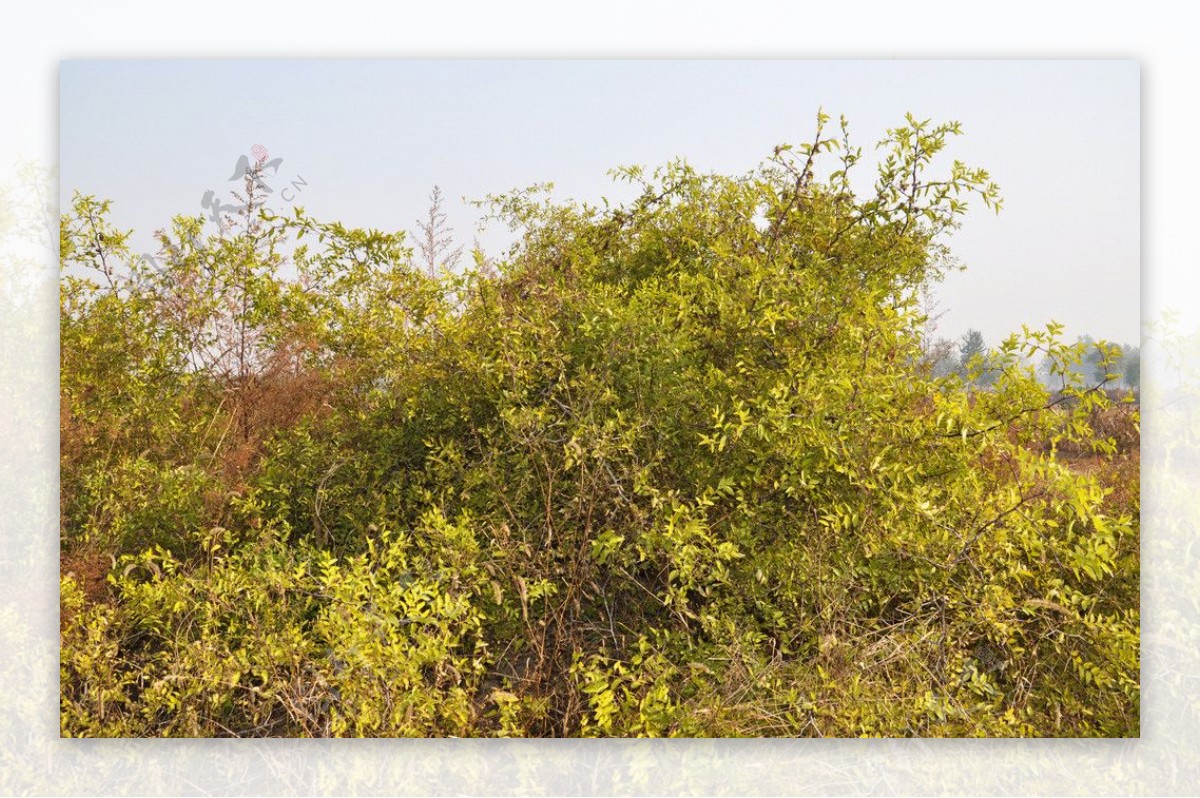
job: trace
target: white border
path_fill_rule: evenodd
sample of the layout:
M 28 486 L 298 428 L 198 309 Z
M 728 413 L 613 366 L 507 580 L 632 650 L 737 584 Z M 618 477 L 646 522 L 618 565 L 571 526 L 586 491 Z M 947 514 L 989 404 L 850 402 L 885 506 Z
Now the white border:
M 1190 793 L 1200 786 L 1200 694 L 1195 690 L 1200 652 L 1200 580 L 1194 547 L 1197 404 L 1188 400 L 1198 384 L 1194 373 L 1166 392 L 1164 351 L 1181 352 L 1195 331 L 1192 223 L 1197 166 L 1191 149 L 1195 113 L 1193 26 L 1168 4 L 1010 2 L 997 6 L 942 2 L 842 4 L 613 1 L 604 3 L 428 3 L 421 7 L 318 2 L 202 3 L 170 9 L 163 3 L 60 3 L 9 7 L 0 37 L 3 64 L 0 184 L 14 180 L 7 168 L 18 156 L 49 165 L 56 157 L 57 72 L 59 59 L 111 57 L 1133 57 L 1144 67 L 1143 312 L 1152 321 L 1173 305 L 1183 312 L 1182 323 L 1147 364 L 1144 445 L 1143 738 L 1139 740 L 1067 741 L 953 740 L 827 741 L 60 741 L 57 736 L 57 339 L 54 256 L 48 248 L 0 236 L 0 608 L 0 684 L 4 685 L 0 730 L 0 792 L 27 794 L 865 794 Z

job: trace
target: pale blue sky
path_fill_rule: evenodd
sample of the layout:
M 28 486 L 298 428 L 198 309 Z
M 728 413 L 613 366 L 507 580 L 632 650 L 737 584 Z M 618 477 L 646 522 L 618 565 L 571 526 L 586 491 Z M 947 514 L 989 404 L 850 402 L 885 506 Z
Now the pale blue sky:
M 588 200 L 622 195 L 605 174 L 619 164 L 655 165 L 682 155 L 700 169 L 742 173 L 782 143 L 807 139 L 818 107 L 849 118 L 859 143 L 869 146 L 910 111 L 917 116 L 961 120 L 966 134 L 953 143 L 951 156 L 989 169 L 1004 191 L 1005 211 L 997 218 L 978 205 L 949 244 L 969 270 L 952 276 L 937 292 L 944 312 L 938 333 L 954 338 L 973 325 L 993 344 L 1023 323 L 1066 322 L 1069 332 L 1135 343 L 1139 336 L 1139 65 L 1131 61 L 70 61 L 61 65 L 61 186 L 64 205 L 76 189 L 113 199 L 116 223 L 138 230 L 137 245 L 151 249 L 150 234 L 176 214 L 202 215 L 201 196 L 210 188 L 227 199 L 237 158 L 259 143 L 282 161 L 276 190 L 298 177 L 306 181 L 294 200 L 318 216 L 360 226 L 410 230 L 427 206 L 427 194 L 436 182 L 451 199 L 450 221 L 469 245 L 477 212 L 457 200 L 553 180 L 559 196 Z M 502 239 L 494 234 L 480 238 L 489 249 Z

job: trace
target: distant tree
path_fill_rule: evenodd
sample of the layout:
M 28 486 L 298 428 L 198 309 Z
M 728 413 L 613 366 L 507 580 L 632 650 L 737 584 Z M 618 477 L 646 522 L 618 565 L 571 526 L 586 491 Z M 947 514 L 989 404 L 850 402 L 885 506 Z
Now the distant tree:
M 925 345 L 924 361 L 929 370 L 930 376 L 934 378 L 943 378 L 959 372 L 959 360 L 956 353 L 957 345 L 953 340 L 939 337 L 931 343 Z
M 1140 348 L 1135 346 L 1130 346 L 1125 348 L 1122 364 L 1123 368 L 1123 378 L 1127 386 L 1135 391 L 1140 388 Z
M 957 345 L 955 341 L 936 335 L 939 320 L 946 312 L 939 310 L 940 304 L 934 296 L 932 283 L 922 287 L 919 292 L 920 304 L 920 312 L 922 320 L 921 347 L 919 362 L 921 373 L 934 378 L 943 378 L 958 372 Z
M 1083 336 L 1078 341 L 1086 347 L 1081 366 L 1084 379 L 1093 384 L 1109 383 L 1113 384 L 1119 379 L 1134 388 L 1139 378 L 1136 372 L 1140 369 L 1140 355 L 1137 347 L 1112 343 L 1101 340 L 1097 341 L 1088 336 Z M 1131 368 L 1134 373 L 1131 383 L 1129 375 Z
M 1087 345 L 1082 365 L 1084 378 L 1095 384 L 1104 382 L 1110 370 L 1111 362 L 1105 359 L 1105 352 L 1097 342 L 1088 335 L 1078 339 Z
M 945 310 L 939 310 L 941 304 L 934 295 L 933 285 L 927 285 L 922 287 L 919 293 L 921 314 L 923 318 L 923 338 L 926 348 L 926 358 L 931 353 L 933 348 L 944 342 L 944 338 L 935 338 L 939 320 L 945 315 Z
M 443 199 L 440 187 L 435 185 L 430 195 L 430 205 L 425 220 L 417 220 L 417 243 L 423 265 L 430 276 L 436 276 L 438 267 L 454 268 L 462 256 L 463 246 L 454 246 L 453 230 L 446 222 L 446 216 L 442 206 Z
M 969 329 L 962 337 L 959 349 L 960 354 L 959 361 L 960 367 L 965 371 L 970 361 L 974 356 L 983 354 L 985 350 L 984 340 L 981 332 L 974 329 Z
M 1077 338 L 1074 348 L 1079 354 L 1077 359 L 1066 363 L 1057 363 L 1049 358 L 1043 359 L 1039 368 L 1043 383 L 1053 390 L 1073 380 L 1091 386 L 1107 383 L 1111 386 L 1118 378 L 1131 388 L 1138 384 L 1139 352 L 1137 347 L 1117 344 L 1095 339 L 1087 334 Z
M 984 357 L 988 351 L 981 331 L 971 328 L 964 334 L 959 344 L 958 373 L 966 380 L 978 386 L 985 386 L 992 385 L 996 380 L 997 375 L 990 370 L 985 370 L 972 377 L 970 366 L 971 362 L 976 356 Z

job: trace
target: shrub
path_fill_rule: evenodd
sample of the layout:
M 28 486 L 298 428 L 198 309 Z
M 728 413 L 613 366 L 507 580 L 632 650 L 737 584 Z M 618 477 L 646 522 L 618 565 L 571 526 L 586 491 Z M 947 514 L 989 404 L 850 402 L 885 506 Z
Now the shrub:
M 414 266 L 400 236 L 295 218 L 259 220 L 253 234 L 203 247 L 173 243 L 179 273 L 206 280 L 200 259 L 214 269 L 213 290 L 246 298 L 248 305 L 194 309 L 148 276 L 117 294 L 168 328 L 218 337 L 225 328 L 250 334 L 256 355 L 162 372 L 176 391 L 146 396 L 145 433 L 101 447 L 82 442 L 64 462 L 64 506 L 123 555 L 112 573 L 112 604 L 89 604 L 64 580 L 63 725 L 65 734 L 274 735 L 1121 735 L 1138 733 L 1138 531 L 1135 499 L 1054 456 L 1076 446 L 1106 462 L 1123 442 L 1106 441 L 1111 398 L 1071 369 L 1084 354 L 1053 326 L 1012 336 L 957 376 L 923 370 L 921 293 L 949 267 L 944 245 L 972 195 L 998 208 L 998 192 L 986 173 L 954 162 L 945 176 L 926 174 L 959 127 L 910 120 L 887 135 L 875 195 L 855 197 L 849 177 L 861 153 L 821 118 L 812 144 L 784 148 L 744 177 L 699 174 L 685 163 L 615 172 L 642 189 L 636 201 L 615 209 L 555 203 L 533 190 L 490 199 L 489 209 L 519 234 L 499 267 L 437 278 Z M 262 377 L 282 361 L 303 375 L 289 413 L 260 410 Z M 248 454 L 236 469 L 220 468 L 216 426 L 230 426 Z M 80 368 L 63 379 L 74 397 L 99 397 L 108 374 Z M 93 305 L 65 304 L 64 328 L 86 328 Z M 188 362 L 196 347 L 175 334 L 163 363 Z M 64 337 L 64 370 L 84 361 L 85 339 Z M 1036 356 L 1063 384 L 1051 397 L 1029 364 Z M 281 276 L 286 241 L 294 242 L 295 281 Z

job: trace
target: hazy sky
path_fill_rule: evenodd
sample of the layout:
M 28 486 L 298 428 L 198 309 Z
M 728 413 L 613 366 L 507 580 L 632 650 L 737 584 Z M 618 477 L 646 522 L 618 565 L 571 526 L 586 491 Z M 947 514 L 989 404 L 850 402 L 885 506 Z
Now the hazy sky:
M 65 208 L 74 189 L 112 199 L 116 224 L 137 230 L 136 246 L 151 251 L 151 233 L 177 214 L 207 214 L 200 201 L 207 190 L 230 203 L 236 161 L 258 143 L 281 159 L 272 209 L 283 210 L 282 188 L 296 180 L 291 199 L 319 217 L 357 226 L 412 230 L 435 183 L 451 198 L 450 223 L 469 246 L 478 212 L 459 201 L 546 181 L 555 182 L 557 196 L 586 200 L 626 195 L 605 176 L 609 168 L 625 164 L 656 165 L 681 155 L 702 171 L 746 172 L 781 143 L 810 139 L 817 110 L 846 115 L 865 151 L 909 111 L 918 117 L 962 121 L 965 135 L 954 141 L 948 155 L 988 169 L 1004 191 L 1005 211 L 994 217 L 978 203 L 949 245 L 968 270 L 951 276 L 936 292 L 943 314 L 937 333 L 953 338 L 976 326 L 992 344 L 1024 323 L 1039 327 L 1052 319 L 1067 323 L 1068 332 L 1135 343 L 1139 336 L 1139 68 L 1134 61 L 70 61 L 61 65 L 61 200 Z M 480 236 L 489 249 L 502 240 L 494 233 Z

